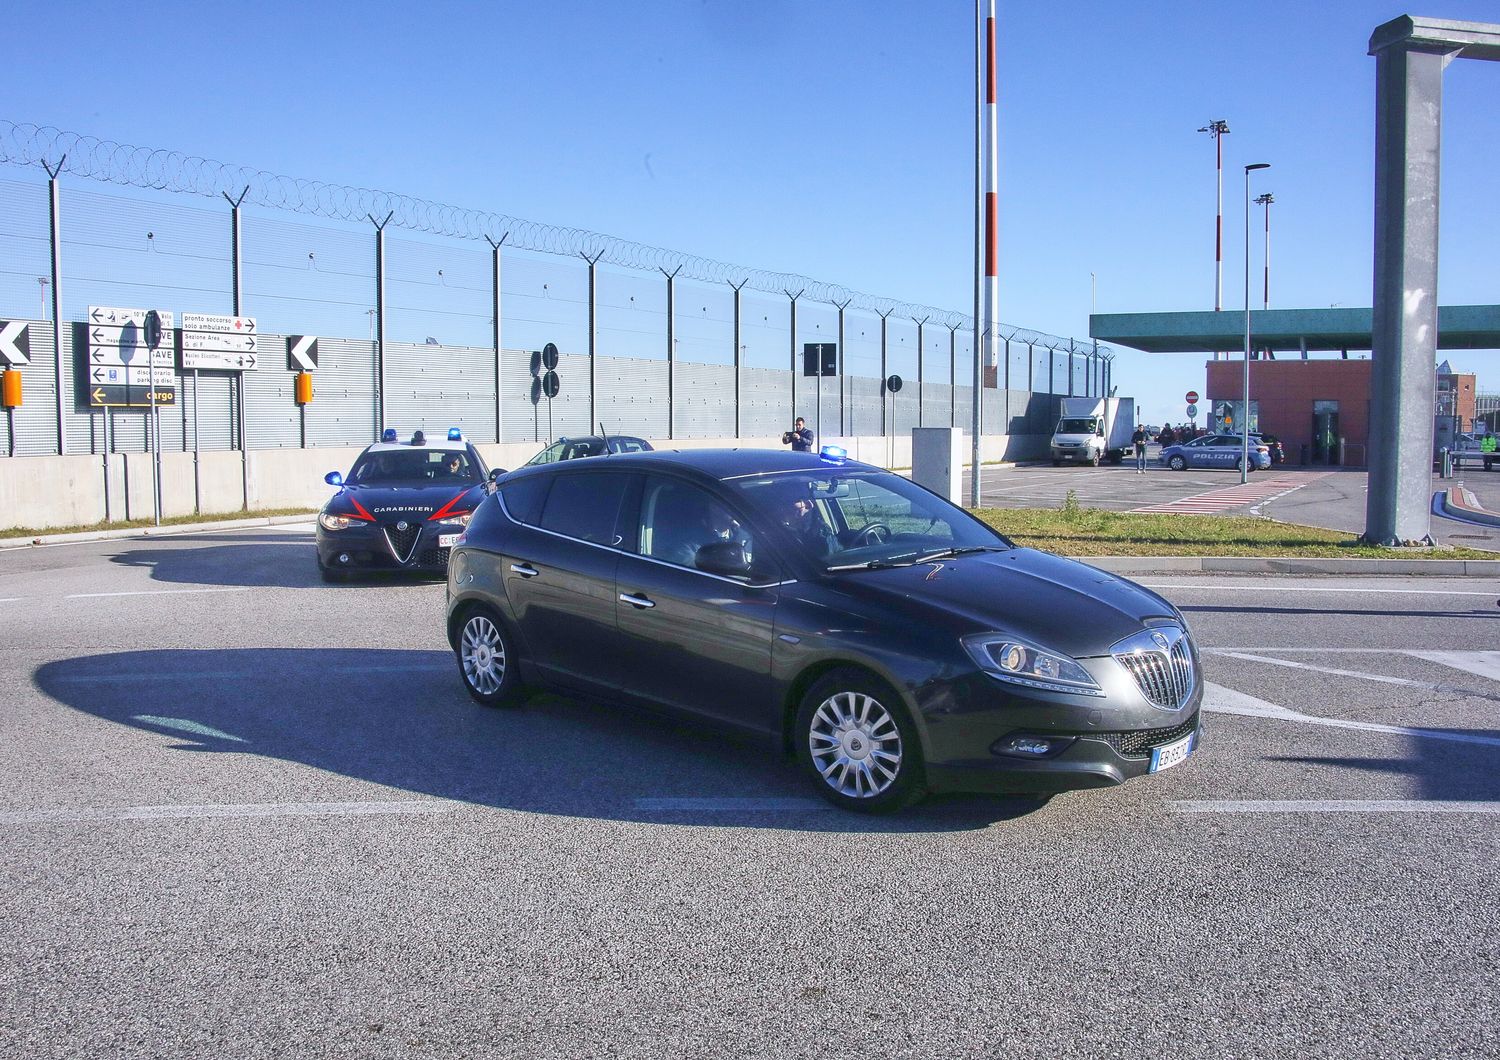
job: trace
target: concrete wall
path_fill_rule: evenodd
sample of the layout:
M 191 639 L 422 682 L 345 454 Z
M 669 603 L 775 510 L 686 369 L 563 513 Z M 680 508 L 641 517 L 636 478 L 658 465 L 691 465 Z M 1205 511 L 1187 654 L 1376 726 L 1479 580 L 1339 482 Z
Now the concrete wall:
M 243 463 L 238 451 L 202 451 L 195 462 L 192 452 L 162 452 L 162 511 L 165 517 L 283 508 L 319 508 L 332 490 L 322 479 L 331 470 L 347 473 L 362 446 L 251 450 Z M 38 456 L 0 460 L 0 536 L 10 526 L 42 529 L 93 524 L 106 520 L 149 519 L 153 516 L 154 462 L 151 453 L 115 453 L 106 460 L 102 455 Z M 854 459 L 880 466 L 908 469 L 912 463 L 912 443 L 910 437 L 863 436 L 844 439 L 827 438 L 825 443 L 843 445 Z M 981 461 L 988 463 L 1045 458 L 1048 438 L 1041 435 L 996 435 L 981 439 Z M 677 449 L 726 448 L 784 449 L 778 436 L 652 440 L 657 447 Z M 536 454 L 537 442 L 477 445 L 489 465 L 514 469 Z

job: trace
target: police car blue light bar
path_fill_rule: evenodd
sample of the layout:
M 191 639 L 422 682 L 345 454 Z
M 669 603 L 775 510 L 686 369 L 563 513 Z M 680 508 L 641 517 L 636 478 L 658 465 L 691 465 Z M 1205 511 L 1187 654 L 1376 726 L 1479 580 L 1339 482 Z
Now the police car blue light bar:
M 385 443 L 395 443 L 397 440 L 397 432 L 395 428 L 386 428 L 381 435 L 381 441 Z
M 449 429 L 447 437 L 451 441 L 455 441 L 462 440 L 462 433 L 460 428 L 454 427 Z
M 825 462 L 833 464 L 843 464 L 847 458 L 847 450 L 842 447 L 831 445 L 822 446 L 819 452 L 820 458 Z

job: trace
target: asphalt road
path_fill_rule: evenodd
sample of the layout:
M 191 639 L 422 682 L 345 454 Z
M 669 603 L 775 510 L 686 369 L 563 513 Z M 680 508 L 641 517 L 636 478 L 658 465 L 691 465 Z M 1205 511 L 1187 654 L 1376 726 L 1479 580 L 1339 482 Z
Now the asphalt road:
M 1011 800 L 947 797 L 888 820 L 843 815 L 813 798 L 791 766 L 758 744 L 603 706 L 542 696 L 518 711 L 485 711 L 464 696 L 440 631 L 443 587 L 433 583 L 316 584 L 309 530 L 294 527 L 0 552 L 0 1055 L 20 1057 L 384 1056 L 1159 1056 L 1493 1056 L 1500 1052 L 1494 985 L 1500 949 L 1500 611 L 1495 584 L 1474 579 L 1148 578 L 1186 611 L 1206 656 L 1209 714 L 1203 749 L 1181 767 L 1113 790 L 1063 795 L 1040 807 Z
M 1292 523 L 1362 534 L 1365 523 L 1368 476 L 1363 470 L 1279 465 L 1249 475 L 1249 489 L 1241 488 L 1238 471 L 1194 469 L 1176 473 L 1156 463 L 1157 447 L 1151 446 L 1147 473 L 1138 476 L 1130 461 L 1121 466 L 1051 468 L 1050 463 L 984 468 L 980 488 L 985 507 L 1059 508 L 1072 490 L 1081 506 L 1125 512 L 1177 504 L 1185 511 L 1195 508 L 1222 515 L 1259 515 Z M 1500 528 L 1448 518 L 1435 510 L 1430 524 L 1438 544 L 1500 551 Z M 1500 470 L 1486 472 L 1475 466 L 1447 481 L 1433 474 L 1433 494 L 1460 483 L 1470 490 L 1485 509 L 1500 514 Z

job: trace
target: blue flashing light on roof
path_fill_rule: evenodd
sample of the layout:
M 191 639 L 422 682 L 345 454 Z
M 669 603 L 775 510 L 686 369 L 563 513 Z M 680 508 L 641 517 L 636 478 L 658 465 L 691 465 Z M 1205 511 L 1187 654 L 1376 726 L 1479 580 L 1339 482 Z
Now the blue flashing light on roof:
M 449 441 L 455 441 L 462 440 L 462 434 L 461 429 L 457 427 L 454 427 L 449 429 L 447 436 Z
M 395 443 L 397 440 L 397 431 L 393 428 L 386 428 L 381 435 L 381 441 L 385 443 Z
M 842 447 L 831 445 L 821 447 L 819 454 L 823 462 L 837 465 L 841 465 L 847 460 L 847 450 Z

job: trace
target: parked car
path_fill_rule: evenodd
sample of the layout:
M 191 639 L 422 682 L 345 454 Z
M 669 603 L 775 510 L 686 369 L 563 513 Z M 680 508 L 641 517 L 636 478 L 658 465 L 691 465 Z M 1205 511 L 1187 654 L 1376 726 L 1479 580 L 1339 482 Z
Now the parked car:
M 1179 764 L 1197 748 L 1203 682 L 1199 659 L 1179 610 L 1138 584 L 1056 555 L 1016 546 L 985 523 L 897 474 L 848 460 L 835 446 L 819 453 L 732 449 L 644 453 L 518 469 L 498 481 L 495 495 L 481 503 L 454 551 L 448 579 L 447 635 L 468 695 L 485 706 L 518 705 L 528 686 L 548 686 L 769 735 L 798 758 L 812 786 L 837 806 L 860 811 L 892 810 L 930 791 L 1049 792 L 1114 785 Z
M 1286 462 L 1285 447 L 1275 435 L 1267 434 L 1258 436 L 1251 435 L 1251 445 L 1261 444 L 1266 445 L 1271 464 L 1282 464 Z
M 323 581 L 338 582 L 354 571 L 398 571 L 440 573 L 446 569 L 451 548 L 486 492 L 490 474 L 476 447 L 465 441 L 457 428 L 434 440 L 419 430 L 402 441 L 394 428 L 383 431 L 382 441 L 368 446 L 356 459 L 346 479 L 338 470 L 327 474 L 324 481 L 339 488 L 318 514 L 315 536 L 318 567 Z
M 609 454 L 652 451 L 653 447 L 647 440 L 635 437 L 619 435 L 597 435 L 577 438 L 562 438 L 538 453 L 522 466 L 529 466 Z
M 1182 443 L 1162 447 L 1158 460 L 1173 470 L 1180 471 L 1189 468 L 1240 468 L 1243 454 L 1242 435 L 1208 434 Z M 1252 436 L 1249 450 L 1251 471 L 1267 468 L 1271 462 L 1269 447 Z

